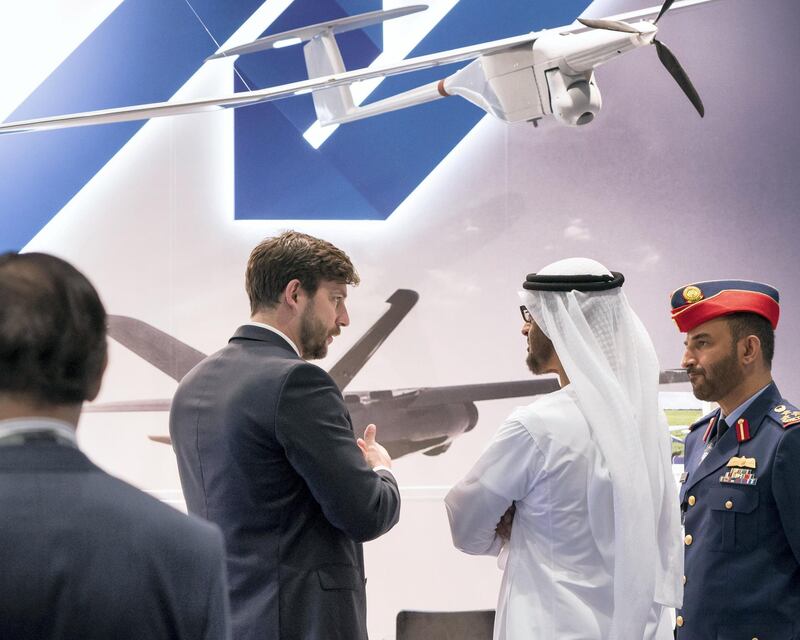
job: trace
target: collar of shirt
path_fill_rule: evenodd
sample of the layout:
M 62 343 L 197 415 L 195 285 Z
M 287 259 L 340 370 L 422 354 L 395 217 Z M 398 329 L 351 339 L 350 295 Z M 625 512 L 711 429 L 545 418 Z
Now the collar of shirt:
M 720 408 L 720 419 L 725 421 L 729 426 L 733 426 L 739 418 L 747 409 L 770 385 L 768 384 L 758 391 L 732 411 L 729 416 L 725 416 Z
M 297 354 L 298 356 L 302 357 L 298 348 L 296 344 L 285 334 L 279 330 L 272 326 L 265 323 L 251 321 L 246 324 L 263 328 L 268 330 L 276 334 L 288 342 L 289 344 Z
M 58 441 L 71 446 L 78 447 L 75 427 L 65 422 L 56 419 L 31 416 L 0 421 L 0 445 L 7 444 L 15 444 L 24 442 L 24 437 L 29 434 L 46 433 L 52 434 Z

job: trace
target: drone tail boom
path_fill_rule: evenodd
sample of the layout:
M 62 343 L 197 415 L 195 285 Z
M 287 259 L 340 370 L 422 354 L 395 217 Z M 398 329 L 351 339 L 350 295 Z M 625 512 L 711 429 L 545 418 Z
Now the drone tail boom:
M 442 81 L 434 81 L 434 82 L 409 90 L 363 106 L 353 107 L 349 110 L 331 114 L 331 118 L 326 118 L 317 108 L 317 115 L 321 125 L 340 124 L 350 122 L 433 101 L 452 95 L 444 91 Z M 315 108 L 316 104 L 316 91 L 315 93 Z M 348 86 L 345 90 L 350 91 Z
M 303 48 L 308 75 L 309 79 L 342 73 L 346 71 L 337 42 L 334 35 L 329 29 L 314 36 Z M 354 102 L 350 85 L 342 85 L 337 87 L 327 88 L 313 91 L 312 96 L 316 113 L 320 123 L 326 124 L 336 122 L 350 114 L 356 109 Z
M 437 82 L 433 83 L 375 102 L 363 107 L 356 106 L 350 84 L 314 90 L 312 96 L 317 117 L 321 125 L 328 125 L 345 123 L 439 99 L 448 95 Z M 359 26 L 381 22 L 420 10 L 424 4 L 399 11 L 381 11 L 342 19 L 343 26 L 333 23 L 306 34 L 309 38 L 303 49 L 307 72 L 310 79 L 345 73 L 346 69 L 337 43 L 335 34 L 352 28 L 351 21 L 357 18 Z

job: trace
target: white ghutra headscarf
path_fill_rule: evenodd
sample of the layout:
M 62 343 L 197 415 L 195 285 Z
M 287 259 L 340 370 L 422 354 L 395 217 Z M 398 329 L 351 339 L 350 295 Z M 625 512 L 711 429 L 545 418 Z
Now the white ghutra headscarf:
M 608 468 L 613 488 L 614 516 L 614 608 L 609 639 L 630 640 L 643 637 L 646 621 L 654 602 L 673 607 L 681 606 L 683 564 L 677 491 L 671 471 L 669 433 L 664 415 L 658 408 L 659 365 L 651 339 L 620 288 L 616 286 L 601 291 L 557 290 L 522 290 L 520 297 L 541 330 L 551 340 Z M 555 276 L 602 276 L 613 277 L 610 271 L 593 259 L 575 258 L 555 262 L 529 277 L 528 281 Z M 537 289 L 536 282 L 525 284 Z

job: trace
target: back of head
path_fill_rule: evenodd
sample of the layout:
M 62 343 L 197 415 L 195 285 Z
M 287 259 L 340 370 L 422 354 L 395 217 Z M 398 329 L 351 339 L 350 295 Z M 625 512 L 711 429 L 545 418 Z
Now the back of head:
M 252 313 L 265 308 L 274 308 L 279 302 L 282 293 L 291 280 L 298 279 L 306 292 L 313 295 L 323 279 L 357 286 L 360 279 L 350 259 L 343 251 L 327 241 L 305 234 L 294 231 L 287 231 L 279 236 L 265 239 L 251 252 L 246 271 L 246 288 L 249 298 Z
M 0 371 L 0 398 L 7 396 L 38 406 L 71 405 L 90 399 L 96 393 L 103 370 L 107 352 L 106 335 L 106 313 L 95 289 L 81 273 L 68 263 L 53 256 L 37 253 L 20 254 L 8 253 L 0 255 Z

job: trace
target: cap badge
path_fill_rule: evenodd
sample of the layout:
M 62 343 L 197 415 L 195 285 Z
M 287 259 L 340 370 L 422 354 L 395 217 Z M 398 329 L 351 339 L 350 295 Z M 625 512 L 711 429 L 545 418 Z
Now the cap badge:
M 783 413 L 785 410 L 786 412 L 786 406 L 782 404 L 780 404 L 774 408 L 774 411 L 777 413 Z
M 697 302 L 704 298 L 702 291 L 696 286 L 692 285 L 685 288 L 682 293 L 685 301 L 690 304 Z

